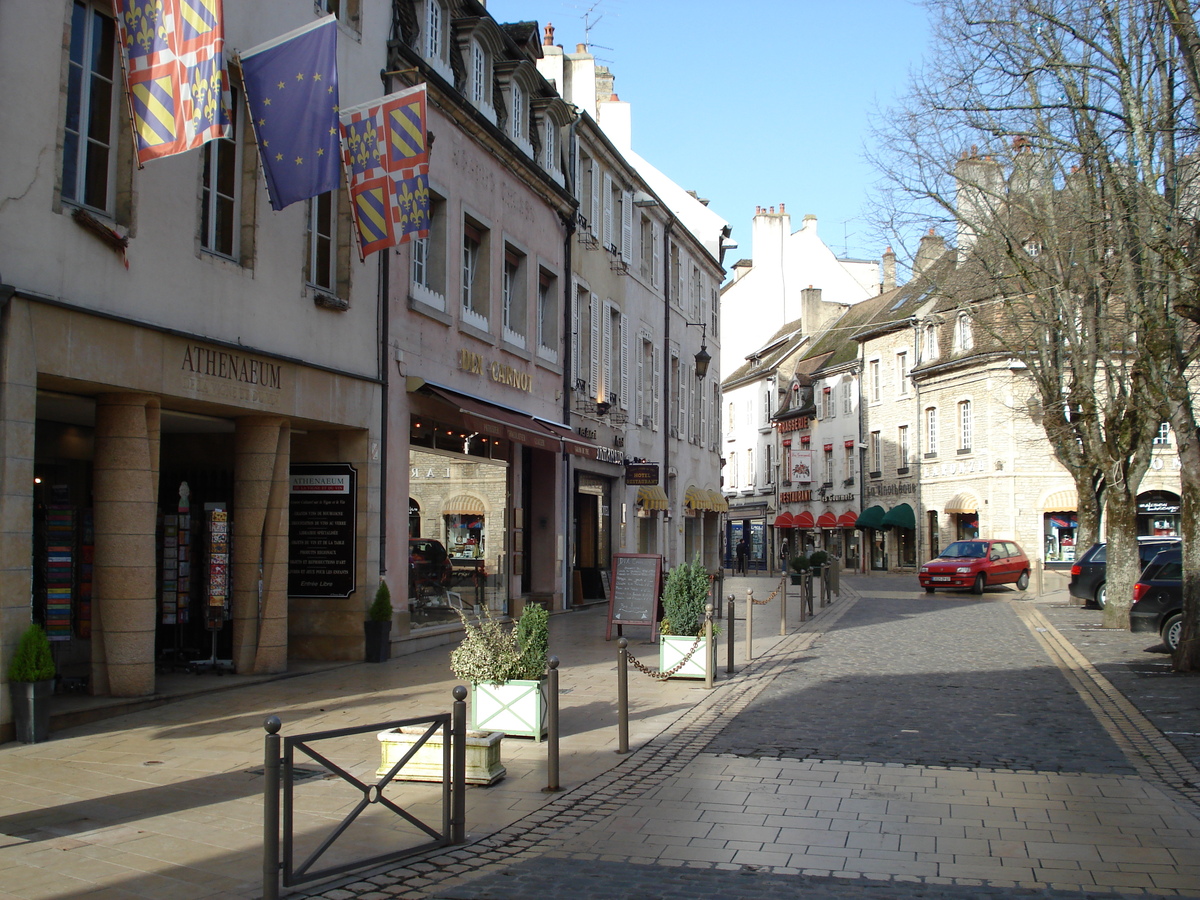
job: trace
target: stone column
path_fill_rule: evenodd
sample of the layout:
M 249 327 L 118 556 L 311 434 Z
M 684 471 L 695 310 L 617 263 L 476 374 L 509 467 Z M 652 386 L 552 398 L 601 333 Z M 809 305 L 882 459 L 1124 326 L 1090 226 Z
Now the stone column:
M 232 549 L 233 659 L 238 674 L 286 672 L 287 654 L 287 592 L 290 423 L 283 417 L 253 416 L 236 419 Z
M 156 580 L 155 542 L 160 430 L 160 409 L 158 397 L 142 394 L 104 394 L 97 397 L 93 475 L 95 554 L 93 574 L 93 628 L 92 693 L 126 697 L 152 694 L 155 688 Z

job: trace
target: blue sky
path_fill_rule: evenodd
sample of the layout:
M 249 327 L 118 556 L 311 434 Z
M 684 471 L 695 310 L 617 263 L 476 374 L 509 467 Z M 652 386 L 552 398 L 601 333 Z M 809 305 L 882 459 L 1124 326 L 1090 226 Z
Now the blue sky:
M 710 0 L 488 0 L 488 11 L 500 22 L 531 20 L 555 25 L 555 42 L 570 51 L 584 41 L 584 15 L 590 10 L 592 52 L 613 70 L 618 97 L 632 104 L 634 149 L 684 188 L 695 190 L 731 225 L 739 247 L 725 262 L 751 256 L 750 229 L 755 207 L 786 205 L 795 230 L 808 212 L 818 216 L 820 235 L 838 255 L 875 259 L 884 251 L 875 226 L 865 217 L 869 191 L 879 175 L 861 158 L 877 106 L 886 107 L 904 87 L 909 70 L 920 62 L 928 39 L 926 12 L 916 0 L 861 0 L 854 4 L 825 0 L 714 2 Z

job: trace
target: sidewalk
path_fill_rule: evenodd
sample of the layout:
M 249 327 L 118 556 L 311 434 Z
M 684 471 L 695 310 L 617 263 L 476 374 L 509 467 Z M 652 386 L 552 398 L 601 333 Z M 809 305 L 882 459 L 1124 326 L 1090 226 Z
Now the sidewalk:
M 137 898 L 251 898 L 261 895 L 262 721 L 270 713 L 282 717 L 284 734 L 371 724 L 450 708 L 449 645 L 382 664 L 325 668 L 285 680 L 245 684 L 236 690 L 212 690 L 241 681 L 236 676 L 183 676 L 208 689 L 202 696 L 57 732 L 47 744 L 0 747 L 0 900 L 78 897 L 118 900 Z M 843 596 L 800 628 L 796 589 L 790 587 L 786 637 L 779 638 L 779 602 L 755 608 L 755 662 L 747 664 L 741 622 L 735 637 L 735 680 L 724 681 L 726 640 L 718 638 L 718 690 L 680 681 L 656 682 L 630 671 L 631 756 L 616 755 L 615 642 L 604 643 L 605 606 L 551 617 L 552 652 L 562 659 L 562 794 L 545 794 L 544 746 L 521 738 L 504 741 L 505 781 L 467 793 L 469 841 L 484 839 L 425 863 L 309 888 L 309 897 L 474 896 L 465 888 L 436 888 L 448 876 L 484 863 L 538 858 L 553 878 L 564 871 L 545 851 L 548 836 L 584 840 L 595 823 L 635 812 L 628 799 L 669 782 L 685 770 L 699 784 L 746 780 L 748 769 L 719 773 L 703 749 L 782 671 L 805 671 L 794 667 L 852 607 L 869 614 L 873 603 L 924 601 L 911 576 L 843 575 Z M 1066 602 L 1065 594 L 1049 594 L 1033 602 L 1007 604 L 1028 596 L 1000 587 L 984 596 L 1031 618 L 1030 632 L 1046 636 L 1046 653 L 1074 671 L 1076 691 L 1095 685 L 1094 703 L 1134 751 L 1149 740 L 1146 756 L 1160 761 L 1142 773 L 1154 785 L 1174 776 L 1184 789 L 1196 770 L 1160 731 L 1200 732 L 1196 698 L 1172 711 L 1154 707 L 1164 681 L 1129 678 L 1129 698 L 1107 696 L 1099 666 L 1119 680 L 1129 658 L 1141 663 L 1147 636 L 1110 633 L 1095 641 L 1087 623 L 1099 618 Z M 319 820 L 325 834 L 352 805 L 357 797 L 341 780 L 320 776 L 296 788 L 309 821 Z M 347 833 L 348 852 L 377 852 L 381 839 L 395 834 L 394 820 L 369 817 Z M 779 577 L 725 578 L 723 594 L 736 596 L 741 620 L 747 588 L 763 601 L 779 586 Z M 346 770 L 368 781 L 380 759 L 373 739 L 344 749 Z M 658 658 L 645 629 L 627 629 L 631 652 L 653 666 Z M 416 808 L 432 803 L 433 789 L 417 789 Z M 298 838 L 311 844 L 318 830 L 309 827 Z M 1200 873 L 1190 877 L 1200 896 Z M 763 856 L 768 870 L 780 860 Z M 1138 703 L 1150 710 L 1139 720 Z

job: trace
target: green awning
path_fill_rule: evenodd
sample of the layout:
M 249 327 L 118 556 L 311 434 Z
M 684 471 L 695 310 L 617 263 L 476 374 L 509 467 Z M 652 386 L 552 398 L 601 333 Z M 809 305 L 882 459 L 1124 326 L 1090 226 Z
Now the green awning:
M 911 506 L 906 503 L 902 503 L 889 510 L 882 518 L 882 526 L 887 527 L 892 526 L 908 530 L 915 530 L 915 515 Z
M 884 509 L 880 506 L 872 506 L 865 510 L 858 516 L 855 527 L 861 529 L 879 529 L 883 527 L 883 521 L 885 514 Z

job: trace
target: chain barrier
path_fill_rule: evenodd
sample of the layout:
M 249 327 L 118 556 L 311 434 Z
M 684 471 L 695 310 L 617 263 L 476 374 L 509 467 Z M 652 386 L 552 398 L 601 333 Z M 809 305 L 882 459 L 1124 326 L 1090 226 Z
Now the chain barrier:
M 756 605 L 767 605 L 784 589 L 787 577 L 787 575 L 784 575 L 780 582 L 780 586 L 774 591 L 764 600 L 754 599 L 751 592 L 750 597 L 751 601 Z
M 697 636 L 691 647 L 680 661 L 670 669 L 665 671 L 659 671 L 648 667 L 637 659 L 633 654 L 626 651 L 627 659 L 638 671 L 655 680 L 664 681 L 676 674 L 690 661 L 703 642 L 703 625 L 711 620 L 711 616 L 706 616 L 701 622 L 701 635 Z

